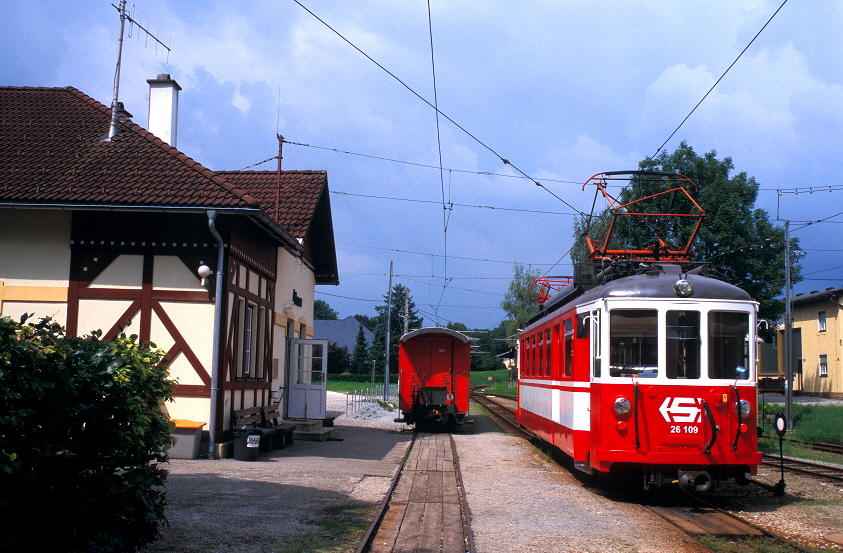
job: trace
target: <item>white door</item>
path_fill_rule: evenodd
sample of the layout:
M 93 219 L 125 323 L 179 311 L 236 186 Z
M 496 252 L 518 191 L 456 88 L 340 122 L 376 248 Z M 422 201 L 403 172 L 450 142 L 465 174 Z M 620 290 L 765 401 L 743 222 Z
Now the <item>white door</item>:
M 319 340 L 293 339 L 290 343 L 290 363 L 288 393 L 288 418 L 295 419 L 324 419 L 326 415 L 326 393 L 328 340 Z

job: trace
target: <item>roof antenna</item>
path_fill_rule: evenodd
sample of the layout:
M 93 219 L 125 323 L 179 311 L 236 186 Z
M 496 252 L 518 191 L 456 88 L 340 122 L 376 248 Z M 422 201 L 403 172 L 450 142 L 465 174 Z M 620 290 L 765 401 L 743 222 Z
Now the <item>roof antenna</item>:
M 122 60 L 123 39 L 126 20 L 136 26 L 168 51 L 168 57 L 171 49 L 131 17 L 126 10 L 126 0 L 121 0 L 119 6 L 111 5 L 117 9 L 120 16 L 120 31 L 118 41 L 118 54 L 114 82 L 111 121 L 108 139 L 111 142 L 117 134 L 117 125 L 118 117 L 123 110 L 118 100 L 119 91 L 120 75 Z

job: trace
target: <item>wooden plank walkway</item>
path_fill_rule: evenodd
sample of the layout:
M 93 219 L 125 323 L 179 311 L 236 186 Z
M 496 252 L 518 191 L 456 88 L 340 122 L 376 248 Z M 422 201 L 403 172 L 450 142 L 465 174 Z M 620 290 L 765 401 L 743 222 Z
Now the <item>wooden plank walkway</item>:
M 370 553 L 465 553 L 466 546 L 456 473 L 449 434 L 419 433 L 394 491 L 387 511 L 370 548 Z

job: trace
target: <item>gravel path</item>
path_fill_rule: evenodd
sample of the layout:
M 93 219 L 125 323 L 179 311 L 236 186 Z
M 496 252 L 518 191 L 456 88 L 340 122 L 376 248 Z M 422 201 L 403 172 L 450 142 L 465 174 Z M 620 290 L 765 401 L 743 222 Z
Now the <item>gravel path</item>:
M 702 552 L 707 550 L 669 524 L 651 515 L 636 505 L 617 502 L 586 489 L 581 482 L 564 469 L 524 441 L 501 432 L 486 416 L 473 416 L 475 423 L 466 433 L 454 435 L 463 475 L 467 499 L 471 513 L 477 553 L 525 552 L 548 553 L 576 552 L 625 553 Z

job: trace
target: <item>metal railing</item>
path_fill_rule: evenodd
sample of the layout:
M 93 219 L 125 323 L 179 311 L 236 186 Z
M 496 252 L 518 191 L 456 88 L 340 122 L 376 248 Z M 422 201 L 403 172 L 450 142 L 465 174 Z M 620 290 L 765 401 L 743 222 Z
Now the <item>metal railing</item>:
M 378 402 L 383 400 L 384 394 L 384 385 L 375 385 L 359 390 L 346 391 L 346 413 L 355 413 L 365 408 L 378 405 Z M 387 390 L 387 396 L 389 400 L 397 403 L 398 397 L 398 384 L 390 384 Z

